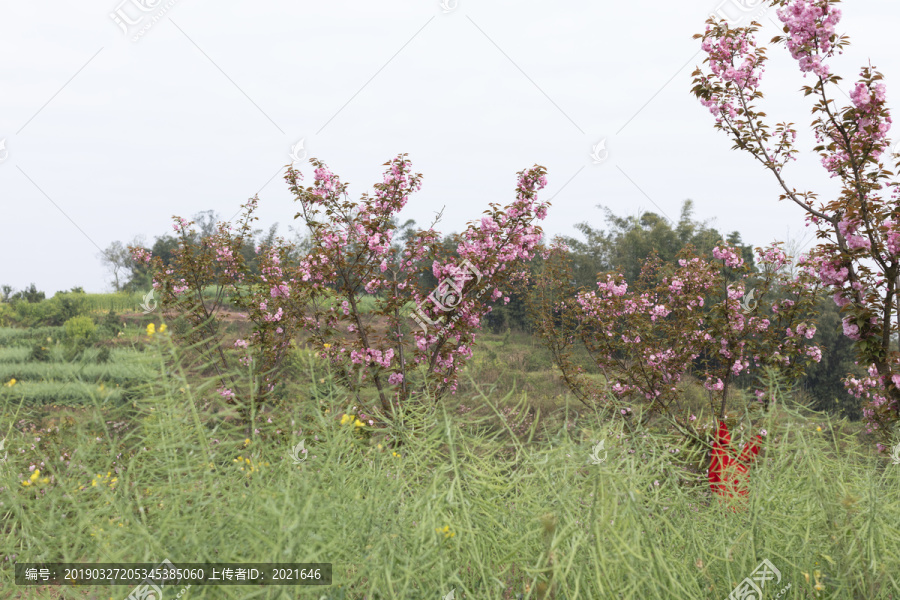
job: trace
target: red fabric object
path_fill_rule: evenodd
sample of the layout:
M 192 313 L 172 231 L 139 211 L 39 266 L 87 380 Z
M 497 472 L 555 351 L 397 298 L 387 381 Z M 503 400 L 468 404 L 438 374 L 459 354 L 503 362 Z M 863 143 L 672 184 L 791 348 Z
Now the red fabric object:
M 732 457 L 730 450 L 731 437 L 726 424 L 720 420 L 718 427 L 711 454 L 711 460 L 708 477 L 712 491 L 720 495 L 733 497 L 735 492 L 743 497 L 748 495 L 749 489 L 741 482 L 759 451 L 759 445 L 762 440 L 761 436 L 756 435 L 756 441 L 746 446 L 737 458 Z

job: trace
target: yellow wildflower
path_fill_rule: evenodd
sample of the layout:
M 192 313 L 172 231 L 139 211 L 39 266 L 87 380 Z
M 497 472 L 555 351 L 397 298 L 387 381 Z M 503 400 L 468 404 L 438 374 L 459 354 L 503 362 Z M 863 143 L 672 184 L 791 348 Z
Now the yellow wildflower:
M 161 334 L 165 332 L 167 328 L 167 325 L 165 324 L 161 324 L 159 329 L 159 333 L 161 333 Z
M 3 384 L 7 387 L 10 387 L 14 386 L 17 382 L 18 381 L 14 378 L 12 378 L 5 384 Z
M 455 533 L 450 531 L 450 530 L 449 526 L 445 526 L 442 528 L 436 528 L 437 533 L 444 533 L 444 538 L 449 538 L 455 536 Z
M 36 481 L 40 475 L 40 471 L 39 469 L 35 469 L 35 471 L 31 474 L 30 478 L 32 482 Z
M 326 343 L 322 346 L 326 349 L 330 348 L 332 344 Z
M 822 429 L 819 425 L 816 429 L 817 432 L 821 432 L 822 430 Z
M 355 427 L 363 427 L 364 425 L 364 423 L 358 419 L 356 419 L 354 423 Z
M 148 336 L 153 336 L 155 332 L 155 326 L 153 323 L 149 323 L 146 328 L 146 332 Z
M 343 414 L 340 423 L 342 426 L 348 423 L 348 422 L 352 422 L 355 416 L 351 415 Z
M 244 442 L 244 446 L 248 446 L 250 443 L 250 439 L 248 438 L 246 438 Z
M 27 487 L 31 485 L 31 481 L 27 480 L 25 480 L 21 482 L 22 485 Z

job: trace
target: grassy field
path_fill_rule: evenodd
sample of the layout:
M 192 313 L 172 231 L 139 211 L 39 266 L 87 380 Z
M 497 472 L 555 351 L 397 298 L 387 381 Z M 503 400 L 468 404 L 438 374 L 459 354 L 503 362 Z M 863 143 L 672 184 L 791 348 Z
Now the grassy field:
M 709 455 L 654 420 L 645 425 L 588 409 L 569 396 L 543 350 L 522 334 L 484 335 L 458 395 L 444 402 L 410 406 L 386 422 L 357 426 L 343 417 L 360 412 L 310 352 L 295 348 L 287 367 L 288 400 L 255 409 L 251 436 L 235 423 L 233 408 L 217 403 L 216 381 L 179 359 L 168 336 L 145 337 L 142 328 L 152 317 L 130 314 L 122 336 L 110 336 L 72 358 L 58 328 L 0 329 L 0 382 L 17 381 L 0 387 L 6 458 L 0 465 L 0 504 L 2 511 L 0 598 L 126 598 L 134 586 L 16 587 L 11 562 L 316 562 L 333 564 L 332 586 L 191 586 L 179 598 L 441 599 L 724 599 L 766 559 L 780 572 L 763 586 L 763 598 L 900 599 L 900 466 L 875 454 L 860 425 L 812 413 L 786 396 L 766 413 L 730 411 L 736 445 L 761 429 L 768 430 L 760 460 L 751 469 L 749 497 L 731 502 L 712 494 L 705 476 Z M 699 416 L 699 430 L 710 431 L 714 421 L 701 412 L 702 396 L 689 383 L 684 392 Z M 45 361 L 31 359 L 35 342 L 49 349 Z M 110 348 L 107 362 L 97 362 L 102 347 Z M 308 452 L 291 457 L 301 440 Z M 176 598 L 179 589 L 166 589 L 164 598 Z

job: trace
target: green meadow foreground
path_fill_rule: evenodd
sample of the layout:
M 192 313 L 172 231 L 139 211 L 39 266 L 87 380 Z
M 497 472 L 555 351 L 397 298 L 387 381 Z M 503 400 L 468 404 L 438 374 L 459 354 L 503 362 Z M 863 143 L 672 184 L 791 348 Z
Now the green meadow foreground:
M 178 353 L 156 316 L 153 336 L 145 331 L 152 318 L 134 315 L 125 328 L 112 324 L 92 347 L 71 349 L 64 328 L 0 329 L 0 393 L 6 459 L 0 468 L 2 515 L 0 598 L 127 598 L 133 586 L 26 587 L 14 585 L 13 562 L 270 562 L 333 563 L 331 587 L 198 586 L 166 590 L 164 598 L 418 599 L 724 599 L 766 559 L 781 575 L 765 583 L 763 598 L 900 599 L 900 465 L 876 455 L 860 424 L 810 413 L 786 394 L 766 413 L 729 411 L 734 446 L 765 428 L 763 451 L 750 472 L 750 494 L 744 503 L 712 495 L 706 476 L 708 452 L 669 432 L 662 423 L 591 412 L 568 396 L 538 345 L 519 335 L 486 335 L 467 372 L 469 380 L 450 401 L 409 406 L 388 421 L 371 424 L 310 351 L 295 347 L 285 376 L 288 392 L 278 404 L 255 408 L 252 430 L 236 424 L 231 408 L 219 403 L 214 379 Z M 710 433 L 714 421 L 698 409 L 697 430 Z

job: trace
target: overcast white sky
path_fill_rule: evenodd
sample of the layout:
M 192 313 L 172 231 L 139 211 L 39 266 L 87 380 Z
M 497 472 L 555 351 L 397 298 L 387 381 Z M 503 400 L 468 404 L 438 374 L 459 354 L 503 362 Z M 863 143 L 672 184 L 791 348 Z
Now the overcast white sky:
M 775 180 L 747 155 L 733 151 L 727 137 L 713 128 L 713 117 L 690 95 L 691 71 L 703 61 L 693 36 L 722 1 L 446 0 L 446 13 L 438 0 L 364 2 L 140 0 L 0 1 L 0 139 L 6 142 L 0 153 L 0 281 L 20 289 L 32 282 L 49 294 L 78 285 L 92 292 L 111 289 L 97 254 L 102 247 L 143 234 L 149 240 L 171 230 L 171 218 L 213 209 L 226 220 L 259 191 L 261 226 L 279 222 L 284 235 L 296 211 L 281 175 L 292 147 L 302 138 L 307 155 L 323 159 L 358 195 L 379 180 L 383 162 L 407 152 L 425 183 L 401 216 L 426 224 L 445 205 L 442 232 L 459 231 L 491 202 L 507 203 L 514 197 L 515 173 L 536 163 L 548 167 L 549 183 L 543 194 L 553 205 L 543 227 L 548 234 L 574 234 L 573 225 L 584 220 L 602 226 L 601 203 L 624 215 L 650 209 L 676 219 L 683 199 L 694 199 L 698 219 L 710 218 L 723 233 L 737 229 L 752 244 L 806 235 L 800 210 L 779 201 Z M 848 89 L 869 59 L 885 74 L 892 109 L 900 92 L 900 4 L 886 0 L 846 0 L 839 30 L 850 34 L 853 46 L 832 65 Z M 785 49 L 773 46 L 763 84 L 772 121 L 790 120 L 799 124 L 801 149 L 811 150 L 809 100 L 796 91 L 805 82 Z M 809 152 L 787 170 L 789 183 L 827 196 L 837 189 Z M 609 155 L 598 165 L 591 159 L 592 146 L 605 139 Z M 779 32 L 770 9 L 761 38 L 766 41 Z M 116 13 L 138 24 L 119 26 L 110 15 Z

